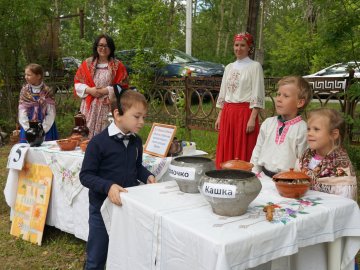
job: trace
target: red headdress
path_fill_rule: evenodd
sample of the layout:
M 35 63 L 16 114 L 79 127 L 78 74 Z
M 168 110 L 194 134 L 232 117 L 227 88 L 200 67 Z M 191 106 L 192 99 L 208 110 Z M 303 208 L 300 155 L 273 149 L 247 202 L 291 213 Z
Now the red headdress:
M 247 32 L 243 32 L 241 33 L 235 34 L 234 38 L 234 42 L 236 41 L 240 41 L 245 40 L 250 48 L 253 44 L 253 38 L 251 34 Z

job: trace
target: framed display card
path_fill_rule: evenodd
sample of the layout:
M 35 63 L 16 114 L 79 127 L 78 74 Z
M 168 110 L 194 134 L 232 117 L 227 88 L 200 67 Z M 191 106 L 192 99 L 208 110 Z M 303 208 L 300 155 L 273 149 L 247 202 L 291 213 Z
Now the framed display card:
M 152 155 L 160 157 L 166 157 L 176 132 L 176 126 L 156 123 L 154 123 L 148 137 L 144 148 L 144 152 L 149 154 Z

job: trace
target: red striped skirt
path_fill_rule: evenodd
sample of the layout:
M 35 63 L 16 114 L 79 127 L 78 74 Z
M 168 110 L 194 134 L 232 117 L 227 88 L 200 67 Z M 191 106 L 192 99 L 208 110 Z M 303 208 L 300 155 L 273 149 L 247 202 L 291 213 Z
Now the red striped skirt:
M 254 131 L 248 134 L 246 132 L 246 127 L 252 111 L 249 107 L 249 103 L 225 103 L 222 112 L 220 122 L 220 127 L 216 152 L 216 166 L 219 170 L 221 163 L 229 160 L 238 159 L 246 161 L 250 161 L 251 155 L 256 143 L 257 137 L 259 133 L 259 122 L 257 117 Z

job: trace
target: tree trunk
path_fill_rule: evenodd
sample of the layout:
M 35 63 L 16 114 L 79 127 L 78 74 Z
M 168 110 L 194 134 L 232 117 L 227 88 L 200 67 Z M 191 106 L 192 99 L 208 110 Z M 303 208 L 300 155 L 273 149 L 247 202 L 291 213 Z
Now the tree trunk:
M 249 3 L 248 15 L 247 26 L 246 31 L 253 35 L 254 41 L 254 43 L 257 39 L 257 22 L 259 10 L 260 2 L 260 0 L 250 0 Z M 252 54 L 252 59 L 254 56 L 254 54 Z
M 216 54 L 217 58 L 219 55 L 220 47 L 222 31 L 223 31 L 224 12 L 224 0 L 221 0 L 219 9 L 220 11 L 220 23 L 218 31 L 217 39 Z

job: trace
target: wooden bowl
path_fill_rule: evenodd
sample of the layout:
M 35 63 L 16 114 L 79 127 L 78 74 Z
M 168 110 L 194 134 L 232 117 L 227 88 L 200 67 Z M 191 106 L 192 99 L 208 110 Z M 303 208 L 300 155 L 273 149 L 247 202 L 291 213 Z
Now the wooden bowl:
M 287 198 L 295 198 L 297 199 L 302 197 L 309 190 L 310 184 L 310 180 L 309 176 L 304 173 L 299 171 L 295 171 L 292 167 L 290 170 L 285 172 L 281 172 L 273 176 L 273 180 L 280 195 Z
M 233 160 L 229 160 L 220 164 L 220 167 L 223 169 L 233 169 L 238 170 L 251 171 L 253 164 L 252 163 L 237 159 Z
M 78 141 L 77 140 L 67 139 L 61 139 L 63 140 L 58 140 L 56 141 L 58 145 L 62 151 L 71 151 L 75 149 L 78 143 Z
M 83 153 L 84 151 L 85 153 L 88 144 L 90 140 L 88 139 L 86 140 L 85 140 L 80 143 L 80 147 Z

